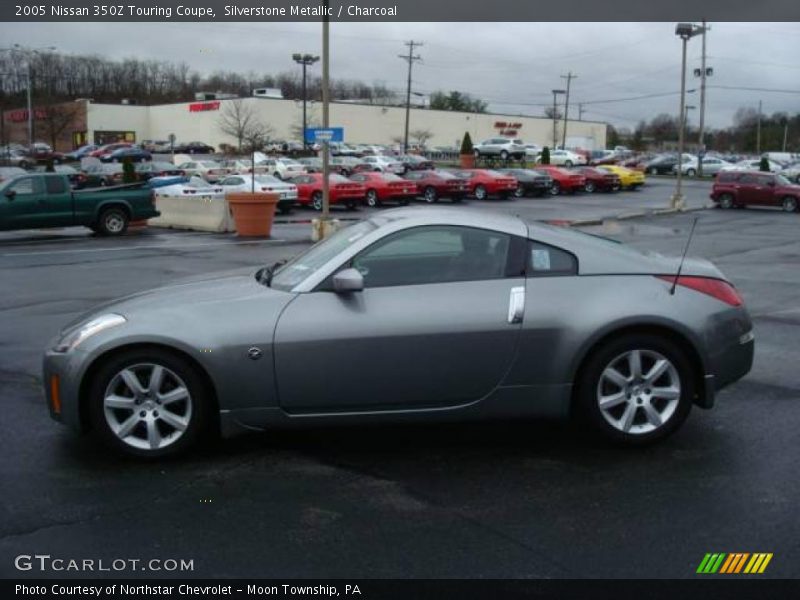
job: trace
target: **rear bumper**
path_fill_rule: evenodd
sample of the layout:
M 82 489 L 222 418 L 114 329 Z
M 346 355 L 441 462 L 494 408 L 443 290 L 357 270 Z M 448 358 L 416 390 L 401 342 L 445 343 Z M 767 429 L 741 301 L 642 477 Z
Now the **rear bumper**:
M 752 329 L 746 333 L 740 336 L 736 342 L 728 345 L 715 354 L 709 356 L 709 372 L 705 376 L 704 399 L 698 404 L 705 408 L 713 407 L 716 393 L 747 375 L 752 368 L 755 344 Z

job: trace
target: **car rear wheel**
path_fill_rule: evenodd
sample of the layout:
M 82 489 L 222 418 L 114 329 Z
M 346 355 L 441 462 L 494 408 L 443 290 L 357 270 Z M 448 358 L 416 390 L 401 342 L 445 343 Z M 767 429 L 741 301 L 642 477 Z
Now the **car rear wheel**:
M 687 417 L 691 409 L 694 390 L 691 366 L 682 350 L 671 341 L 653 335 L 632 334 L 622 336 L 600 347 L 591 355 L 578 380 L 577 399 L 579 413 L 597 433 L 610 440 L 635 445 L 648 443 L 664 438 L 678 429 Z
M 122 453 L 139 457 L 152 458 L 175 454 L 187 449 L 206 431 L 210 421 L 211 403 L 202 378 L 195 367 L 181 357 L 161 349 L 140 349 L 120 354 L 101 366 L 91 382 L 87 399 L 92 430 L 105 444 Z
M 378 197 L 377 191 L 373 189 L 369 189 L 366 193 L 366 202 L 368 206 L 372 207 L 376 207 L 382 205 Z
M 427 203 L 435 203 L 438 199 L 438 195 L 435 188 L 432 186 L 427 186 L 424 191 L 424 198 Z
M 567 168 L 569 168 L 573 166 L 573 162 L 570 160 L 566 160 L 564 164 Z
M 500 158 L 505 161 L 508 160 L 509 156 L 509 154 L 506 150 L 502 150 L 500 154 Z
M 788 196 L 783 199 L 782 203 L 782 207 L 784 211 L 789 212 L 796 212 L 798 207 L 798 203 L 796 198 Z
M 312 206 L 314 210 L 321 211 L 323 207 L 323 196 L 321 191 L 317 191 L 312 194 L 311 200 L 312 202 Z
M 728 209 L 732 208 L 734 204 L 734 200 L 732 194 L 722 194 L 719 198 L 718 203 L 719 207 L 724 209 Z
M 488 196 L 486 188 L 482 185 L 477 185 L 474 190 L 474 196 L 479 200 L 485 200 Z
M 517 198 L 521 198 L 525 196 L 525 191 L 522 185 L 518 185 L 514 192 L 514 196 Z
M 647 172 L 651 175 L 656 175 L 658 174 L 658 170 L 656 168 L 652 167 L 650 168 L 649 168 Z
M 560 194 L 561 192 L 561 188 L 559 183 L 554 181 L 551 185 L 549 192 L 551 195 L 556 196 Z
M 584 186 L 584 190 L 589 193 L 591 193 L 595 191 L 596 187 L 594 183 L 590 181 L 587 181 Z
M 692 177 L 696 175 L 696 170 L 691 168 L 689 169 L 687 169 L 686 174 L 687 176 Z
M 117 207 L 110 207 L 101 212 L 96 225 L 99 234 L 109 236 L 115 236 L 122 235 L 127 229 L 129 220 L 127 214 L 124 209 Z

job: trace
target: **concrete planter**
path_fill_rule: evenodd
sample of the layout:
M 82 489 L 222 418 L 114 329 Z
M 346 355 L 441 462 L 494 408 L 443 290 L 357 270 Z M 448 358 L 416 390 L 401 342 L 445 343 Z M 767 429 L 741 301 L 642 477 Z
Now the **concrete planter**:
M 249 237 L 270 237 L 275 211 L 280 195 L 273 193 L 232 192 L 225 196 L 231 208 L 238 236 Z
M 476 158 L 474 154 L 459 154 L 460 167 L 466 169 L 471 169 L 475 167 Z

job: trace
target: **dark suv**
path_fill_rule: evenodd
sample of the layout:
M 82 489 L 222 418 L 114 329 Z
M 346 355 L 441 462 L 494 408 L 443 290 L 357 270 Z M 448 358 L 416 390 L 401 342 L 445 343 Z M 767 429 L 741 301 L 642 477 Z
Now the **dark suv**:
M 710 196 L 719 207 L 724 208 L 751 206 L 774 206 L 779 207 L 788 212 L 796 212 L 800 203 L 800 185 L 793 184 L 786 178 L 778 174 L 756 171 L 721 171 L 714 182 Z

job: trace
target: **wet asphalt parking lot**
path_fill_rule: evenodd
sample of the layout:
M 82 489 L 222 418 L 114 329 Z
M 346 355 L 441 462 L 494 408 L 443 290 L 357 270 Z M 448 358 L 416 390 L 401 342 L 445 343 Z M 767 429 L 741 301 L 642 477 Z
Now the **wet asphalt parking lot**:
M 149 464 L 117 458 L 98 446 L 91 437 L 79 437 L 49 419 L 40 388 L 40 357 L 46 341 L 75 316 L 108 299 L 204 273 L 272 262 L 304 249 L 308 225 L 279 223 L 271 241 L 244 241 L 230 235 L 146 230 L 113 240 L 96 238 L 81 230 L 0 233 L 0 481 L 0 575 L 7 577 L 77 576 L 73 573 L 16 571 L 14 556 L 38 553 L 67 558 L 180 558 L 194 560 L 193 573 L 145 573 L 149 576 L 338 577 L 692 577 L 705 552 L 771 552 L 775 555 L 764 577 L 800 577 L 799 458 L 797 442 L 800 425 L 800 215 L 770 210 L 705 211 L 607 222 L 586 229 L 652 250 L 680 254 L 693 219 L 699 219 L 689 254 L 711 258 L 737 286 L 754 317 L 757 359 L 748 377 L 720 393 L 713 411 L 695 409 L 681 432 L 658 446 L 635 450 L 608 447 L 589 439 L 567 423 L 533 422 L 321 429 L 255 434 L 221 442 L 178 459 Z M 655 181 L 642 191 L 615 195 L 470 204 L 541 219 L 594 218 L 665 205 L 671 184 Z M 687 191 L 690 207 L 706 203 L 708 184 L 692 182 Z

